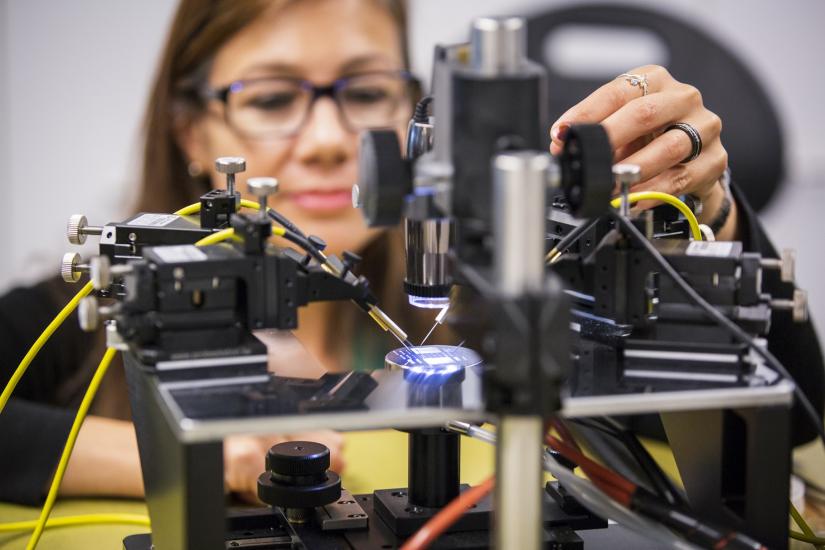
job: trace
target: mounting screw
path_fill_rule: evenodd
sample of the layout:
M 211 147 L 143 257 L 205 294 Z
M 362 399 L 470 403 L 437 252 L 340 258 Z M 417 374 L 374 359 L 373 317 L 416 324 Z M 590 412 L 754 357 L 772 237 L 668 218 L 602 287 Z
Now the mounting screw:
M 96 330 L 99 325 L 100 316 L 99 312 L 97 299 L 92 296 L 87 296 L 80 301 L 78 305 L 78 318 L 81 329 L 86 332 L 92 332 Z
M 85 215 L 79 214 L 74 214 L 69 219 L 67 225 L 67 235 L 68 239 L 71 244 L 80 245 L 84 244 L 88 235 L 102 235 L 103 227 L 89 226 Z
M 249 192 L 259 200 L 259 217 L 264 220 L 268 219 L 267 210 L 267 202 L 268 196 L 277 192 L 279 184 L 277 178 L 267 177 L 256 177 L 247 179 L 247 184 Z
M 800 289 L 795 289 L 791 300 L 781 299 L 770 300 L 770 306 L 772 309 L 783 310 L 787 310 L 792 312 L 793 321 L 799 323 L 808 321 L 808 304 L 807 291 Z
M 80 263 L 81 258 L 79 254 L 75 253 L 65 253 L 61 261 L 61 266 L 60 270 L 61 276 L 65 282 L 75 283 L 80 279 L 81 274 L 89 271 L 89 266 L 85 264 Z
M 621 211 L 621 215 L 625 217 L 629 216 L 630 205 L 628 198 L 630 187 L 641 180 L 641 169 L 639 165 L 623 163 L 613 165 L 612 172 L 615 180 L 620 186 L 622 196 Z
M 235 192 L 235 175 L 246 170 L 246 163 L 244 157 L 221 157 L 215 160 L 216 171 L 220 173 L 226 174 L 227 180 L 227 193 L 231 196 L 233 196 Z

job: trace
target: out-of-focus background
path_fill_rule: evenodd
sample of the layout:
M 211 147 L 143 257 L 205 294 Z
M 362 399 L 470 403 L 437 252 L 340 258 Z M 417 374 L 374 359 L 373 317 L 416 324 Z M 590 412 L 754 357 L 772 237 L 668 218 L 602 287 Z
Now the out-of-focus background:
M 145 0 L 141 2 L 113 2 L 106 0 L 0 0 L 0 206 L 6 230 L 1 246 L 0 291 L 56 273 L 61 254 L 70 248 L 64 237 L 65 221 L 71 213 L 85 213 L 93 225 L 115 220 L 129 211 L 138 177 L 140 157 L 140 123 L 157 56 L 177 1 L 173 0 Z M 825 247 L 821 222 L 825 208 L 825 115 L 822 92 L 825 82 L 820 53 L 825 51 L 825 3 L 820 0 L 777 2 L 770 0 L 661 0 L 629 1 L 600 3 L 606 6 L 639 6 L 679 19 L 707 33 L 741 59 L 765 89 L 778 114 L 785 146 L 785 178 L 761 216 L 777 246 L 798 249 L 797 282 L 809 291 L 813 316 L 825 319 Z M 648 62 L 669 63 L 661 42 L 647 33 L 582 32 L 572 27 L 542 45 L 542 54 L 560 70 L 607 79 L 636 65 Z M 469 21 L 476 15 L 525 14 L 582 6 L 578 1 L 410 0 L 413 70 L 427 79 L 433 44 L 466 40 Z M 746 122 L 754 134 L 767 131 L 762 119 L 757 116 Z M 745 98 L 748 92 L 730 91 Z M 695 59 L 700 69 L 704 59 Z

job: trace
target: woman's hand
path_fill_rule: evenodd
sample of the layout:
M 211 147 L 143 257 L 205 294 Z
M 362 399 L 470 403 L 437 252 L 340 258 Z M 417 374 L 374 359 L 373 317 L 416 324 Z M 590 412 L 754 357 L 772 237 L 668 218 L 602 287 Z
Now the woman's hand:
M 278 443 L 289 441 L 312 441 L 324 444 L 330 449 L 331 459 L 330 469 L 340 474 L 346 468 L 343 457 L 344 439 L 340 433 L 328 431 L 322 431 L 297 434 L 285 437 L 265 436 L 235 436 L 227 438 L 224 442 L 224 472 L 226 489 L 245 501 L 252 503 L 258 503 L 257 490 L 257 479 L 264 470 L 265 456 L 270 447 Z
M 724 199 L 725 191 L 718 182 L 727 167 L 728 156 L 720 140 L 722 124 L 720 118 L 704 106 L 701 94 L 695 87 L 676 81 L 664 67 L 650 65 L 631 70 L 630 74 L 647 75 L 648 94 L 644 97 L 641 86 L 633 86 L 623 77 L 619 77 L 606 84 L 563 114 L 551 127 L 551 153 L 558 154 L 561 150 L 568 128 L 574 123 L 602 123 L 608 135 L 614 152 L 614 162 L 637 164 L 641 169 L 641 181 L 633 187 L 632 191 L 660 191 L 675 195 L 692 194 L 703 202 L 703 211 L 699 221 L 706 223 L 714 219 Z M 687 134 L 681 130 L 661 131 L 678 121 L 690 124 L 698 131 L 702 140 L 702 150 L 699 156 L 690 162 L 682 163 L 692 152 L 692 143 Z M 732 238 L 736 225 L 735 204 L 718 237 Z

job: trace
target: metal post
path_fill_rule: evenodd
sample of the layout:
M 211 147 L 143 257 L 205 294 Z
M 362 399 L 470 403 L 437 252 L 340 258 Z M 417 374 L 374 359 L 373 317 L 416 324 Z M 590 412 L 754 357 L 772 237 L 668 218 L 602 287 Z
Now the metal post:
M 513 299 L 542 290 L 545 278 L 543 258 L 545 196 L 551 159 L 546 153 L 531 151 L 520 151 L 497 155 L 493 162 L 493 178 L 495 254 L 494 267 L 496 286 L 505 299 Z M 497 480 L 494 501 L 494 542 L 497 549 L 512 548 L 538 550 L 542 545 L 542 507 L 543 497 L 541 460 L 543 437 L 543 419 L 538 415 L 504 413 L 499 419 L 496 464 Z M 506 364 L 495 368 L 508 368 Z

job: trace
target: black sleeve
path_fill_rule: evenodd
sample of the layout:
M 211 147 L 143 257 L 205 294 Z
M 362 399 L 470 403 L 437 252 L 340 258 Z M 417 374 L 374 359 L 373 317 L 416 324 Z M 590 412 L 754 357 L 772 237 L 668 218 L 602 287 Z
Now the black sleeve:
M 34 506 L 40 504 L 46 487 L 53 475 L 73 421 L 74 413 L 68 409 L 12 398 L 0 416 L 0 440 L 2 444 L 0 451 L 0 501 L 13 502 Z
M 0 500 L 34 504 L 42 498 L 44 489 L 55 469 L 75 412 L 59 402 L 58 390 L 61 384 L 76 371 L 93 338 L 80 330 L 74 313 L 63 324 L 41 350 L 21 380 L 5 409 L 0 415 Z M 63 296 L 54 292 L 55 281 L 46 281 L 30 288 L 16 288 L 0 298 L 0 385 L 4 388 L 17 366 L 35 340 L 68 300 L 70 295 Z
M 818 411 L 821 420 L 823 413 L 823 403 L 825 399 L 825 369 L 822 352 L 812 320 L 802 323 L 795 323 L 788 311 L 773 311 L 772 316 L 771 329 L 768 335 L 768 348 L 791 374 L 795 381 Z M 742 239 L 745 250 L 757 252 L 765 257 L 776 258 L 778 254 L 753 210 L 739 189 L 734 185 L 730 186 L 737 204 Z M 795 404 L 792 415 L 792 431 L 794 446 L 814 439 L 817 433 L 800 407 Z M 763 290 L 776 298 L 790 298 L 793 291 L 793 285 L 781 281 L 778 272 L 763 270 Z

